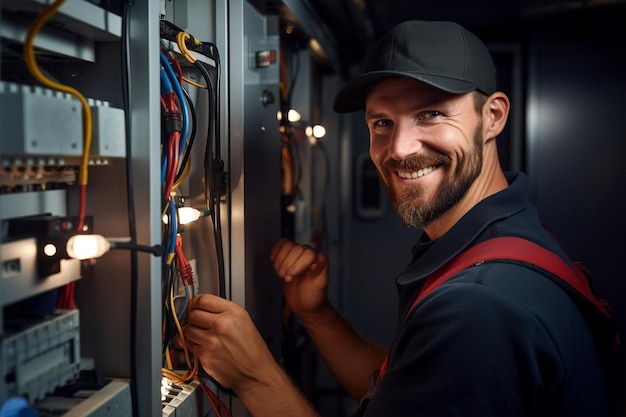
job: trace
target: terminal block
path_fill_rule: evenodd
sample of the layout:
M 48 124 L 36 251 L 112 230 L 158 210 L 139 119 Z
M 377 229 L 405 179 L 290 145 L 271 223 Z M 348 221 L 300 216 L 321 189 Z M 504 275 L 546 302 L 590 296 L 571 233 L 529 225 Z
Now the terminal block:
M 32 324 L 22 325 L 20 329 L 9 330 L 0 340 L 0 377 L 4 382 L 0 387 L 0 404 L 10 397 L 17 396 L 25 397 L 31 402 L 41 399 L 56 389 L 77 378 L 80 372 L 79 310 L 63 310 L 57 316 Z

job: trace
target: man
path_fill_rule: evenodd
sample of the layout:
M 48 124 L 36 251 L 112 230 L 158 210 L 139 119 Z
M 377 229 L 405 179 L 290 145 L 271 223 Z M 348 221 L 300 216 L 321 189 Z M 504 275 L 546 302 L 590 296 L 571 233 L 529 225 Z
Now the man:
M 605 414 L 604 384 L 599 357 L 585 318 L 571 297 L 544 273 L 531 266 L 514 262 L 488 262 L 465 269 L 411 307 L 426 278 L 460 253 L 478 243 L 497 236 L 518 236 L 533 241 L 566 259 L 565 253 L 542 227 L 535 209 L 527 200 L 527 180 L 523 174 L 504 174 L 497 159 L 496 138 L 506 124 L 510 100 L 495 88 L 495 69 L 487 49 L 475 36 L 454 23 L 409 21 L 397 26 L 376 44 L 362 62 L 360 75 L 339 91 L 333 106 L 338 113 L 363 110 L 370 133 L 370 154 L 394 208 L 404 222 L 423 231 L 413 251 L 413 259 L 397 279 L 400 306 L 398 330 L 390 350 L 368 341 L 352 329 L 327 299 L 327 257 L 282 238 L 272 247 L 270 257 L 282 282 L 285 300 L 304 325 L 325 361 L 349 394 L 362 401 L 364 416 L 474 415 L 483 416 L 539 415 L 546 416 L 584 415 L 593 416 Z M 206 371 L 237 393 L 253 416 L 315 416 L 273 360 L 245 311 L 232 303 L 209 295 L 193 299 L 186 333 Z M 387 357 L 387 369 L 374 385 L 369 381 Z

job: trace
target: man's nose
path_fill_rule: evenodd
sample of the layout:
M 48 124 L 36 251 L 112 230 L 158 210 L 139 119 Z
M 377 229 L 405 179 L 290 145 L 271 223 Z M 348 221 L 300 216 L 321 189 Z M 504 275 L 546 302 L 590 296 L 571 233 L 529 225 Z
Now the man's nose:
M 389 149 L 390 156 L 395 159 L 401 160 L 411 155 L 418 153 L 422 146 L 419 129 L 412 126 L 396 125 L 390 138 Z

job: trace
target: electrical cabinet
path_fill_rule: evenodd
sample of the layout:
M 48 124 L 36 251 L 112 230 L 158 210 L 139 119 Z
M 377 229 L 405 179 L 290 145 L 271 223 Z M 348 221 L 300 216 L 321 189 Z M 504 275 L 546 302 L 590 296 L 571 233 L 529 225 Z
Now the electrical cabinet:
M 250 57 L 279 52 L 278 20 L 245 1 L 194 0 L 169 2 L 68 0 L 41 25 L 32 42 L 35 60 L 45 78 L 78 91 L 88 103 L 41 82 L 29 69 L 24 50 L 32 23 L 53 2 L 45 0 L 1 0 L 0 136 L 0 219 L 1 223 L 0 270 L 0 406 L 11 397 L 26 398 L 28 406 L 67 409 L 66 415 L 86 415 L 107 409 L 116 416 L 131 415 L 178 415 L 176 409 L 188 415 L 212 415 L 210 408 L 190 407 L 190 402 L 198 403 L 197 385 L 184 388 L 178 400 L 162 405 L 163 258 L 152 253 L 163 247 L 163 168 L 160 69 L 162 65 L 161 46 L 170 47 L 184 78 L 201 84 L 202 76 L 173 41 L 163 38 L 163 20 L 215 47 L 219 58 L 197 55 L 216 78 L 214 103 L 204 89 L 187 84 L 186 89 L 197 116 L 198 143 L 190 154 L 192 162 L 187 178 L 177 187 L 177 203 L 200 209 L 207 209 L 207 185 L 218 171 L 223 190 L 215 200 L 212 214 L 181 230 L 184 252 L 197 277 L 194 291 L 218 293 L 247 307 L 273 353 L 279 356 L 281 297 L 266 251 L 280 233 L 280 139 L 277 119 L 278 103 L 261 100 L 268 95 L 279 97 L 278 62 L 260 66 Z M 65 243 L 73 232 L 101 234 L 116 247 L 95 261 L 68 259 Z M 59 399 L 59 389 L 88 373 L 97 381 L 112 380 L 82 402 Z M 224 166 L 219 170 L 206 171 L 206 135 L 212 128 L 220 154 L 211 160 Z M 58 298 L 71 287 L 76 308 L 57 310 Z M 235 416 L 246 414 L 244 408 L 228 395 L 217 392 Z M 86 107 L 91 115 L 91 149 L 85 160 Z M 30 355 L 15 355 L 22 349 Z

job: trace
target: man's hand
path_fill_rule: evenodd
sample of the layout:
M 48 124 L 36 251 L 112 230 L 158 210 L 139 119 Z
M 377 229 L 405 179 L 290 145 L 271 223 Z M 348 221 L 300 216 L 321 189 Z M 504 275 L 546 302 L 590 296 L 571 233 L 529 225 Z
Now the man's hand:
M 327 307 L 328 265 L 328 258 L 322 253 L 317 252 L 309 246 L 297 244 L 281 237 L 272 247 L 270 251 L 270 259 L 277 274 L 281 278 L 284 296 L 289 308 L 297 315 L 301 317 L 319 312 L 323 307 Z
M 274 359 L 246 310 L 234 303 L 214 295 L 206 294 L 194 297 L 190 302 L 186 325 L 184 331 L 185 337 L 199 360 L 204 370 L 223 386 L 232 389 L 236 393 L 250 413 L 256 417 L 268 417 L 292 415 L 302 417 L 318 417 L 314 410 L 291 382 Z
M 184 332 L 186 338 L 200 361 L 204 370 L 225 387 L 239 392 L 246 389 L 250 383 L 259 383 L 270 369 L 278 367 L 266 344 L 251 319 L 247 311 L 237 304 L 214 295 L 205 294 L 194 297 L 190 302 L 188 317 Z

